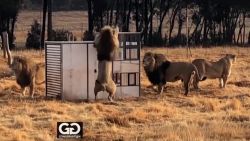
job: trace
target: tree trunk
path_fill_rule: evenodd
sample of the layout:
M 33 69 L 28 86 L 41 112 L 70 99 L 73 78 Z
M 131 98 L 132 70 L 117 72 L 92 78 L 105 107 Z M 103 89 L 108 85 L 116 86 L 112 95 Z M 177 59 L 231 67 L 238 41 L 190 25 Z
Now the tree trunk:
M 245 30 L 246 24 L 245 26 L 246 13 L 244 11 L 243 16 L 243 43 L 242 43 L 244 46 L 245 42 Z
M 180 38 L 183 24 L 183 21 L 181 15 L 182 17 L 181 12 L 181 8 L 178 13 L 178 28 L 177 37 Z
M 47 34 L 48 38 L 48 41 L 51 41 L 53 37 L 52 36 L 52 0 L 48 0 L 48 25 L 47 32 L 48 36 Z
M 47 6 L 47 0 L 44 0 L 43 3 L 43 19 L 42 28 L 41 39 L 41 43 L 40 47 L 44 48 L 42 47 L 44 47 L 45 35 L 45 30 L 46 20 Z
M 127 26 L 126 18 L 127 20 L 127 13 L 126 15 L 127 5 L 127 0 L 123 0 L 123 5 L 122 18 L 122 30 L 124 33 L 127 29 L 126 24 Z
M 101 26 L 100 28 L 104 27 L 103 26 L 103 11 L 102 9 L 100 18 Z
M 147 43 L 148 38 L 147 34 L 148 36 L 148 0 L 145 0 L 144 5 L 144 32 L 143 30 L 144 36 L 144 42 Z
M 160 15 L 160 19 L 159 23 L 158 32 L 159 35 L 162 35 L 162 25 L 168 10 L 168 8 L 165 8 L 164 13 L 163 11 L 163 15 Z M 161 14 L 161 13 L 160 12 L 160 14 Z
M 111 8 L 110 15 L 109 20 L 110 18 L 109 22 L 109 25 L 113 25 L 113 15 L 114 5 L 112 5 Z
M 178 9 L 177 11 L 178 7 L 177 5 L 173 10 L 170 18 L 170 23 L 169 27 L 170 25 L 169 34 L 169 41 L 170 43 L 172 33 L 174 26 L 175 22 L 175 18 L 177 14 Z
M 149 44 L 152 45 L 152 41 L 153 31 L 153 13 L 154 15 L 153 10 L 153 4 L 152 0 L 150 0 L 149 5 L 150 3 L 150 19 L 149 17 L 150 23 L 149 36 Z
M 117 0 L 116 11 L 116 13 L 115 24 L 118 25 L 119 16 L 120 12 L 120 0 Z
M 110 18 L 109 20 L 110 16 L 109 17 L 110 13 L 110 10 L 107 10 L 106 13 L 105 17 L 106 21 L 106 25 L 110 25 L 109 24 Z
M 206 45 L 207 39 L 207 33 L 208 29 L 207 26 L 208 28 L 207 19 L 204 19 L 204 23 L 203 36 L 203 45 Z
M 89 33 L 93 33 L 93 18 L 92 5 L 92 0 L 87 0 L 88 4 L 88 29 Z
M 138 0 L 135 0 L 135 18 L 136 22 L 135 20 L 136 24 L 136 32 L 139 32 L 139 21 L 138 8 L 139 7 L 138 4 L 139 6 Z
M 243 26 L 243 22 L 242 25 L 240 21 L 242 20 L 239 20 L 239 26 L 240 26 L 237 39 L 236 44 L 239 44 L 240 37 L 242 36 L 242 31 L 244 24 Z
M 9 40 L 10 46 L 9 45 L 10 49 L 13 49 L 15 47 L 14 42 L 15 36 L 14 38 L 15 25 L 16 21 L 16 17 L 13 17 L 11 24 L 11 27 Z
M 132 8 L 132 0 L 129 0 L 129 6 L 128 13 L 126 17 L 126 32 L 130 31 L 129 30 L 130 16 Z
M 4 58 L 6 58 L 6 53 L 8 57 L 8 65 L 11 65 L 12 61 L 12 57 L 9 47 L 9 40 L 8 33 L 9 32 L 5 31 L 3 32 L 2 33 L 2 37 L 4 52 Z

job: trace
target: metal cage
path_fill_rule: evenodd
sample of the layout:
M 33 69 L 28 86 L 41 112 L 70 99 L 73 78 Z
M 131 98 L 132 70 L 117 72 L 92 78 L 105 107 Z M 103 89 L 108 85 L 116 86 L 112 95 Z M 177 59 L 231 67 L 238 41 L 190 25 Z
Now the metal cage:
M 46 97 L 51 97 L 64 99 L 69 100 L 74 100 L 93 99 L 94 97 L 93 93 L 94 83 L 96 79 L 97 75 L 97 62 L 96 51 L 93 45 L 93 41 L 49 41 L 45 43 L 46 75 Z M 113 79 L 117 85 L 117 93 L 118 97 L 122 97 L 131 96 L 135 97 L 140 96 L 140 62 L 141 40 L 141 34 L 137 32 L 120 32 L 119 35 L 120 47 L 115 59 L 112 64 Z M 106 94 L 98 94 L 101 96 L 98 98 L 106 98 Z

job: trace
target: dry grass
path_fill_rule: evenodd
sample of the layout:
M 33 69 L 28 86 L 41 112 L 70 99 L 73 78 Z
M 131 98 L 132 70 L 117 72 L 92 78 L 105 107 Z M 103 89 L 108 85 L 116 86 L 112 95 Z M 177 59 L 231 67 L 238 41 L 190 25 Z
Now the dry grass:
M 82 121 L 84 124 L 84 140 L 91 140 L 164 140 L 175 141 L 188 140 L 192 141 L 219 140 L 250 140 L 250 77 L 250 56 L 249 58 L 250 49 L 225 47 L 227 48 L 216 48 L 206 49 L 198 48 L 192 49 L 192 59 L 197 58 L 205 58 L 211 60 L 215 60 L 227 53 L 234 53 L 238 55 L 237 62 L 233 67 L 232 74 L 226 89 L 220 89 L 218 80 L 208 80 L 201 83 L 202 91 L 191 91 L 189 96 L 185 97 L 181 82 L 169 83 L 163 95 L 160 98 L 150 86 L 144 72 L 142 72 L 142 97 L 132 100 L 117 100 L 116 104 L 108 104 L 106 100 L 97 102 L 87 103 L 83 102 L 77 103 L 44 99 L 44 88 L 40 87 L 36 92 L 36 98 L 20 97 L 20 88 L 15 82 L 14 77 L 5 77 L 0 79 L 0 141 L 6 141 L 16 140 L 19 141 L 45 141 L 56 140 L 56 123 L 60 121 Z M 148 48 L 142 50 L 142 56 L 147 51 L 160 52 L 165 54 L 169 60 L 187 61 L 186 52 L 184 48 L 169 49 L 165 48 Z M 39 51 L 19 51 L 12 54 L 24 55 L 33 58 L 38 62 L 42 62 L 44 58 L 44 54 L 40 55 Z M 7 66 L 6 60 L 1 57 L 0 62 L 0 70 L 1 76 L 10 71 Z

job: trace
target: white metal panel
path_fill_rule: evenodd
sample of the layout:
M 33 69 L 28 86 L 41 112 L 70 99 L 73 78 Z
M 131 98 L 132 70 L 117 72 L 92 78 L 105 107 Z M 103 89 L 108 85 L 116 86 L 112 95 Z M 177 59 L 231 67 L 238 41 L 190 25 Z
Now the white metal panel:
M 62 98 L 66 100 L 76 100 L 87 99 L 87 82 L 88 84 L 87 77 L 87 49 L 86 44 L 63 44 L 63 91 Z
M 139 86 L 129 86 L 127 87 L 117 87 L 117 92 L 118 92 L 116 96 L 119 98 L 132 97 L 139 97 L 139 92 L 140 92 L 139 88 L 140 90 Z
M 88 50 L 89 56 L 88 55 L 89 61 L 89 99 L 91 100 L 95 99 L 94 91 L 95 83 L 95 82 L 97 78 L 98 70 L 98 66 L 97 53 L 96 48 L 93 47 L 93 44 L 89 44 Z M 99 92 L 97 98 L 100 99 L 104 99 L 108 97 L 108 93 L 104 92 Z
M 61 96 L 62 84 L 61 74 L 62 70 L 61 65 L 61 46 L 60 44 L 56 44 L 50 45 L 46 44 L 46 96 L 55 97 L 59 97 Z
M 137 60 L 133 61 L 114 61 L 113 64 L 114 68 L 113 66 L 113 72 L 122 72 L 120 73 L 127 72 L 139 72 L 139 63 L 141 63 Z

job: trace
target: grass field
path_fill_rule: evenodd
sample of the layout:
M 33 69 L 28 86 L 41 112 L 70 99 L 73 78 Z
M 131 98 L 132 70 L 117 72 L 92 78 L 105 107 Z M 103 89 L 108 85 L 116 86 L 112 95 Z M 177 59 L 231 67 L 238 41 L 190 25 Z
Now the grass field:
M 186 96 L 183 95 L 184 91 L 181 82 L 169 83 L 162 96 L 160 98 L 150 86 L 143 70 L 141 75 L 142 95 L 140 98 L 125 99 L 116 100 L 115 104 L 108 103 L 107 100 L 85 103 L 87 102 L 71 102 L 52 100 L 45 100 L 44 95 L 44 86 L 40 86 L 36 92 L 35 99 L 31 99 L 27 96 L 23 97 L 20 96 L 20 87 L 15 83 L 15 78 L 6 76 L 10 71 L 7 65 L 7 61 L 2 58 L 0 53 L 0 141 L 45 141 L 56 140 L 56 123 L 59 121 L 82 121 L 84 124 L 84 140 L 137 140 L 141 141 L 148 140 L 158 140 L 179 141 L 183 140 L 196 141 L 218 140 L 222 141 L 239 140 L 250 140 L 250 55 L 249 57 L 250 49 L 231 47 L 221 48 L 216 47 L 214 48 L 198 48 L 192 49 L 192 57 L 188 59 L 186 56 L 186 49 L 182 48 L 171 49 L 165 48 L 146 48 L 142 50 L 142 58 L 146 51 L 156 52 L 165 54 L 169 60 L 178 61 L 189 61 L 196 58 L 203 58 L 211 60 L 216 60 L 222 57 L 227 53 L 232 53 L 237 55 L 237 63 L 233 65 L 232 73 L 229 79 L 228 86 L 224 89 L 220 89 L 218 80 L 209 80 L 202 82 L 200 91 L 191 90 L 190 95 Z M 42 62 L 44 59 L 44 53 L 41 54 L 36 51 L 19 51 L 12 54 L 24 55 L 33 58 L 37 62 Z
M 78 40 L 80 40 L 84 31 L 87 30 L 88 23 L 87 18 L 87 12 L 81 11 L 63 11 L 59 12 L 54 12 L 53 15 L 53 28 L 56 29 L 65 29 L 70 31 L 74 33 Z M 42 16 L 40 12 L 38 11 L 21 11 L 18 16 L 16 27 L 15 34 L 17 38 L 16 39 L 17 43 L 20 42 L 22 43 L 26 41 L 27 34 L 31 27 L 31 24 L 32 26 L 34 20 L 36 20 L 40 23 L 42 23 Z

